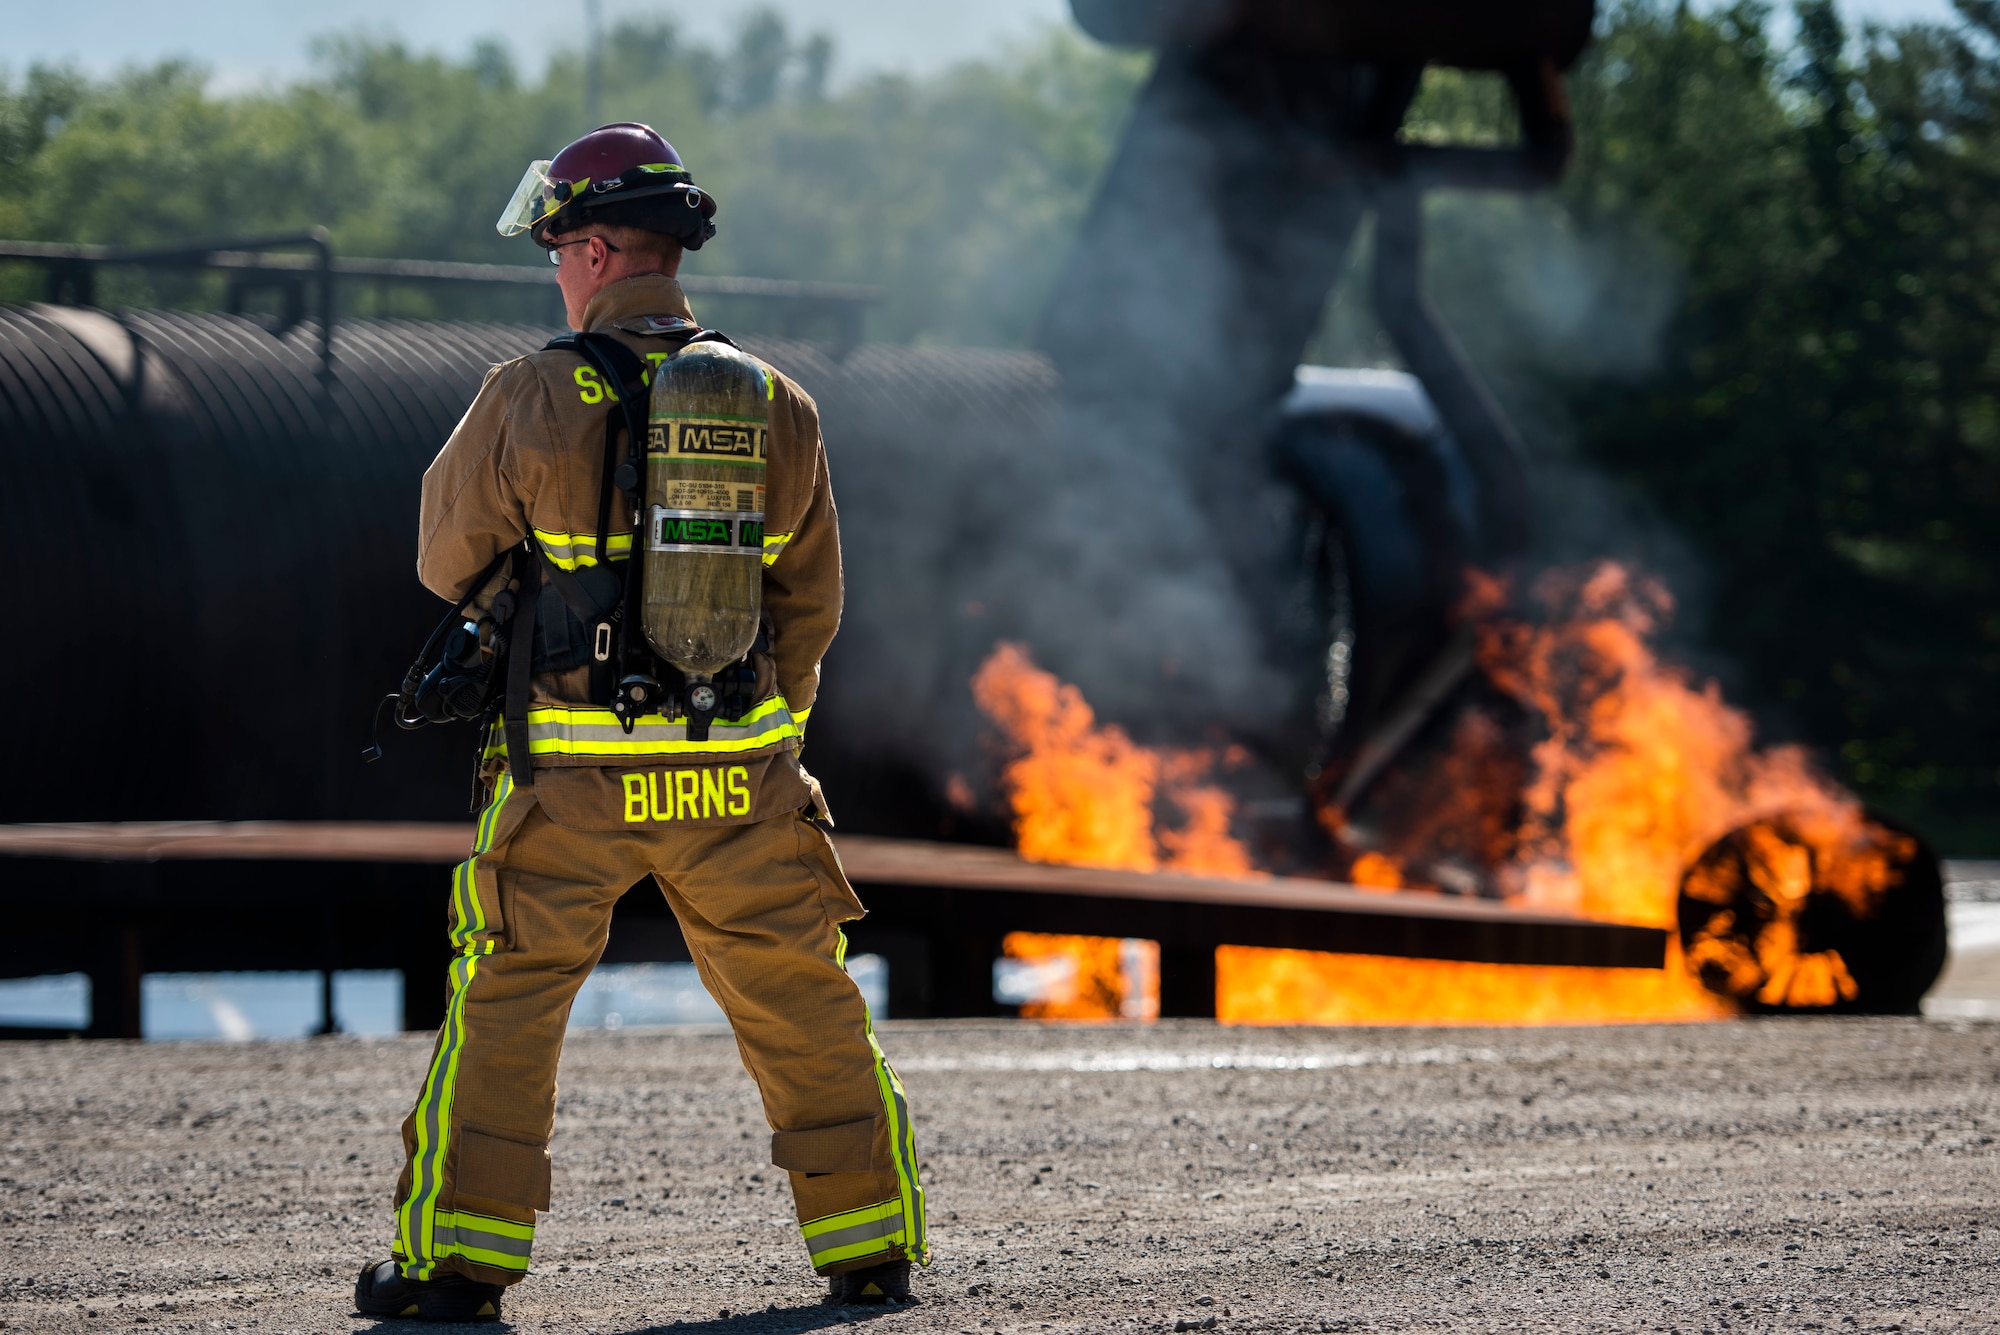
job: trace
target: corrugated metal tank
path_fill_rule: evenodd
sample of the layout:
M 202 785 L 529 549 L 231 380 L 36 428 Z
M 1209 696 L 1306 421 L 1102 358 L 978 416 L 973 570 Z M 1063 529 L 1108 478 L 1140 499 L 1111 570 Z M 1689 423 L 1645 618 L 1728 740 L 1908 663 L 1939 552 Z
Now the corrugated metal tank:
M 530 326 L 344 320 L 335 327 L 333 376 L 322 384 L 311 325 L 278 336 L 248 317 L 169 311 L 113 311 L 37 305 L 0 307 L 0 536 L 12 615 L 1 681 L 10 709 L 14 761 L 0 779 L 5 821 L 214 818 L 448 818 L 461 811 L 468 789 L 468 731 L 389 732 L 390 761 L 366 767 L 359 760 L 375 702 L 391 687 L 442 607 L 413 577 L 419 478 L 494 362 L 538 348 L 552 331 Z M 906 563 L 964 560 L 885 515 L 913 480 L 908 466 L 948 436 L 958 449 L 1003 448 L 1040 412 L 1054 378 L 1033 354 L 865 347 L 836 362 L 808 343 L 745 339 L 745 346 L 800 380 L 822 405 L 834 446 L 852 586 L 880 584 Z M 924 663 L 889 681 L 879 667 L 855 671 L 856 689 L 814 724 L 816 763 L 839 768 L 842 736 L 858 739 L 857 764 L 898 763 L 877 719 L 886 698 L 908 699 Z M 885 617 L 851 599 L 844 653 L 858 663 L 904 661 L 862 642 L 886 633 Z

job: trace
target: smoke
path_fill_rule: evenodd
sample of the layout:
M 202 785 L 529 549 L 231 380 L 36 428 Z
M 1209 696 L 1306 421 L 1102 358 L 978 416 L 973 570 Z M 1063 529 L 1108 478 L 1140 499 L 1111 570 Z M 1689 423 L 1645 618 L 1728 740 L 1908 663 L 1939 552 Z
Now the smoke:
M 1685 290 L 1685 265 L 1668 243 L 1633 220 L 1584 222 L 1554 197 L 1443 197 L 1430 210 L 1434 254 L 1428 277 L 1432 294 L 1521 432 L 1531 458 L 1535 505 L 1534 564 L 1560 567 L 1611 559 L 1667 584 L 1680 608 L 1670 639 L 1671 653 L 1684 661 L 1701 658 L 1697 646 L 1709 582 L 1708 566 L 1647 498 L 1605 474 L 1588 459 L 1584 431 L 1572 412 L 1577 393 L 1593 384 L 1639 382 L 1659 371 Z M 1724 665 L 1700 662 L 1711 673 Z
M 848 561 L 849 617 L 829 664 L 824 722 L 842 753 L 896 760 L 922 772 L 939 792 L 954 772 L 977 780 L 991 772 L 967 682 L 999 640 L 1017 641 L 1143 744 L 1299 740 L 1310 733 L 1308 676 L 1274 648 L 1273 624 L 1292 614 L 1297 514 L 1268 457 L 1271 416 L 1340 263 L 1359 207 L 1349 191 L 1330 212 L 1317 197 L 1312 218 L 1251 217 L 1224 187 L 1189 191 L 1187 181 L 1227 182 L 1233 172 L 1274 170 L 1262 139 L 1186 130 L 1204 112 L 1159 96 L 1148 90 L 1051 297 L 1038 339 L 1047 355 L 867 347 L 830 373 L 821 396 Z
M 949 774 L 983 774 L 982 721 L 972 706 L 969 678 L 1000 639 L 1024 641 L 1043 664 L 1081 687 L 1099 713 L 1146 739 L 1198 740 L 1215 728 L 1253 728 L 1285 707 L 1288 682 L 1266 659 L 1266 637 L 1234 571 L 1243 554 L 1221 533 L 1187 469 L 1141 424 L 1065 402 L 1049 360 L 1033 353 L 871 347 L 829 372 L 820 395 L 836 500 L 841 512 L 848 604 L 814 728 L 844 754 L 907 763 L 942 787 Z
M 1595 384 L 1642 381 L 1659 370 L 1685 289 L 1685 264 L 1668 243 L 1633 220 L 1584 222 L 1555 197 L 1442 193 L 1426 206 L 1425 290 L 1522 437 L 1530 457 L 1534 507 L 1531 564 L 1563 567 L 1610 557 L 1673 586 L 1683 609 L 1677 637 L 1697 627 L 1708 579 L 1705 565 L 1647 498 L 1611 479 L 1589 461 L 1573 408 L 1577 391 Z M 1333 365 L 1400 367 L 1395 349 L 1374 318 L 1368 293 L 1374 243 L 1369 225 L 1307 351 L 1307 360 Z
M 1392 360 L 1366 312 L 1365 253 L 1348 261 L 1367 193 L 1322 156 L 1302 167 L 1299 147 L 1247 126 L 1236 131 L 1184 86 L 1163 94 L 1158 81 L 1146 91 L 1053 295 L 1039 340 L 1047 355 L 964 349 L 864 347 L 839 365 L 772 350 L 821 400 L 846 551 L 849 608 L 813 729 L 838 755 L 915 770 L 937 796 L 953 774 L 979 779 L 989 768 L 967 682 L 997 641 L 1015 639 L 1143 743 L 1242 740 L 1284 764 L 1311 749 L 1310 660 L 1295 652 L 1306 601 L 1299 499 L 1269 458 L 1275 408 L 1315 330 L 1339 330 L 1353 361 Z M 1681 283 L 1673 258 L 1646 237 L 1581 228 L 1553 202 L 1488 196 L 1440 198 L 1430 206 L 1427 289 L 1531 444 L 1539 509 L 1536 557 L 1555 562 L 1610 555 L 1664 575 L 1688 598 L 1699 567 L 1643 506 L 1578 461 L 1564 395 L 1580 379 L 1644 377 L 1656 364 Z

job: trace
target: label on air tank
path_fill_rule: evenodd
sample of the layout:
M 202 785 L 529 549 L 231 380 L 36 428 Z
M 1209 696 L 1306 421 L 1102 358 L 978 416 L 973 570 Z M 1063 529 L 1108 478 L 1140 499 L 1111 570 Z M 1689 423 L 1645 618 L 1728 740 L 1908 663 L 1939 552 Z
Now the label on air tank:
M 763 516 L 761 511 L 751 514 L 719 510 L 671 508 L 657 504 L 650 507 L 647 549 L 653 552 L 682 552 L 757 556 L 761 560 L 763 549 Z
M 649 457 L 678 458 L 714 462 L 762 465 L 766 458 L 768 424 L 764 418 L 717 416 L 655 418 L 648 429 L 647 453 Z
M 664 482 L 663 505 L 672 509 L 695 511 L 721 511 L 742 514 L 761 515 L 764 509 L 765 486 L 761 483 L 703 480 L 669 479 Z

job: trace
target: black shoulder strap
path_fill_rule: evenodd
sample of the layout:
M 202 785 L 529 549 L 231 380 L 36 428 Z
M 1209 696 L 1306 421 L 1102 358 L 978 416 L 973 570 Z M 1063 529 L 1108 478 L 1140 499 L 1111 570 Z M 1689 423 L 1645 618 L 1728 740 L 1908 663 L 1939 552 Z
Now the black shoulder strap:
M 641 358 L 618 339 L 603 333 L 573 332 L 551 339 L 544 349 L 577 353 L 587 361 L 614 394 L 616 403 L 607 420 L 597 528 L 600 559 L 609 564 L 609 530 L 611 499 L 618 467 L 616 443 L 617 425 L 622 417 L 629 434 L 631 458 L 635 461 L 643 459 L 648 403 L 649 375 Z M 687 338 L 665 340 L 676 350 L 707 332 L 691 326 Z M 642 479 L 634 477 L 630 492 L 635 495 Z
M 543 563 L 526 543 L 514 549 L 513 573 L 520 581 L 517 607 L 507 629 L 507 652 L 503 716 L 508 765 L 516 787 L 532 787 L 533 777 L 528 716 L 530 705 L 536 617 Z
M 537 541 L 531 539 L 540 556 L 544 578 L 555 588 L 565 604 L 580 623 L 589 626 L 602 618 L 609 609 L 599 604 L 584 587 L 575 574 L 555 563 Z

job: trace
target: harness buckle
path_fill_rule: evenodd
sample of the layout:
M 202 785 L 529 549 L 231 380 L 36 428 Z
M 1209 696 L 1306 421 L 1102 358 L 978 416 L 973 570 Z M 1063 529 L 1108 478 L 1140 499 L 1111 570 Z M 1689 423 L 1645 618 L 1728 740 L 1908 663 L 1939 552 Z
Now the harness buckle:
M 612 645 L 612 625 L 608 622 L 601 622 L 596 625 L 593 652 L 594 660 L 601 663 L 610 660 Z

